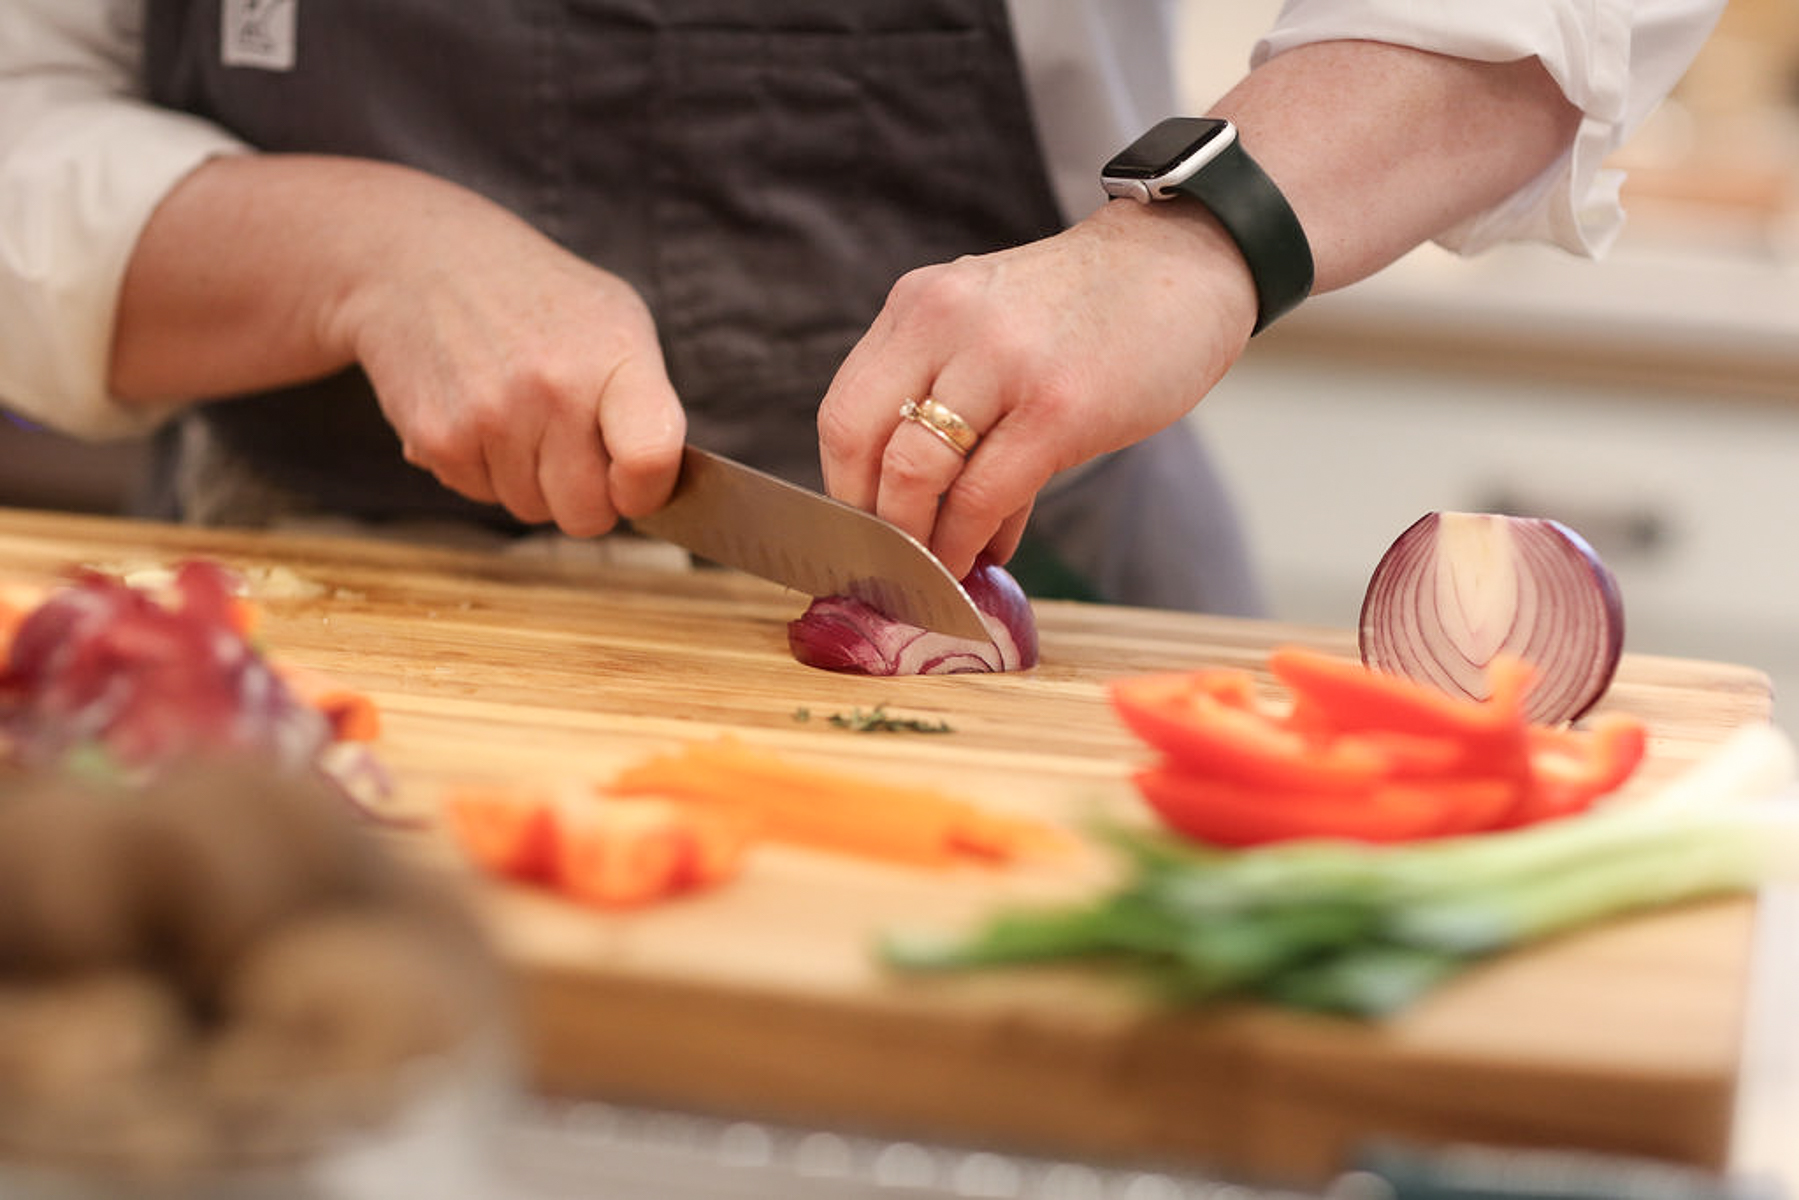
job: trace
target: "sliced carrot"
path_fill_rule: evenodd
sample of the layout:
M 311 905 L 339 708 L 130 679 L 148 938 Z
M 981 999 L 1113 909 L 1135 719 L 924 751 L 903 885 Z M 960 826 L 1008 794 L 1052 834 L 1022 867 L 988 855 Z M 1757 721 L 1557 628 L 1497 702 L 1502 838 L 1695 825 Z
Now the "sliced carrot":
M 5 658 L 14 635 L 21 624 L 42 602 L 46 594 L 43 589 L 23 584 L 0 583 L 0 660 Z
M 692 744 L 679 754 L 653 757 L 624 770 L 606 786 L 612 794 L 663 796 L 741 814 L 753 822 L 761 837 L 827 850 L 923 866 L 950 866 L 956 858 L 950 835 L 952 802 L 939 794 L 824 773 L 733 743 Z
M 736 874 L 750 840 L 744 824 L 656 799 L 600 800 L 580 792 L 560 792 L 547 787 L 465 784 L 452 787 L 443 801 L 447 829 L 469 859 L 483 871 L 498 878 L 549 887 L 573 900 L 601 908 L 631 907 L 724 882 Z
M 247 640 L 253 640 L 262 625 L 262 610 L 253 600 L 240 596 L 234 596 L 231 600 L 229 612 L 230 625 L 239 635 Z
M 444 813 L 450 834 L 475 865 L 493 876 L 519 881 L 543 883 L 552 880 L 557 859 L 558 826 L 555 796 L 545 789 L 465 784 L 454 787 L 445 798 Z
M 706 810 L 692 806 L 684 815 L 693 845 L 685 885 L 692 887 L 707 887 L 730 879 L 737 875 L 747 851 L 756 838 L 755 826 L 740 815 Z
M 672 806 L 643 802 L 611 802 L 564 813 L 555 866 L 557 889 L 574 900 L 607 908 L 640 905 L 685 890 L 693 873 L 694 843 L 688 828 Z
M 7 658 L 12 639 L 19 625 L 23 623 L 26 613 L 7 604 L 4 598 L 0 596 L 0 659 Z
M 996 814 L 970 807 L 956 819 L 951 830 L 951 843 L 960 852 L 998 862 L 1071 860 L 1081 853 L 1083 844 L 1073 833 L 1063 828 L 1027 818 Z
M 326 672 L 290 663 L 276 663 L 275 671 L 302 702 L 321 712 L 329 722 L 336 740 L 370 742 L 378 740 L 381 730 L 381 716 L 379 708 L 371 697 L 350 687 Z
M 1005 861 L 1069 848 L 1073 838 L 1053 825 L 1020 817 L 997 817 L 966 801 L 921 785 L 892 783 L 806 765 L 728 737 L 687 745 L 677 752 L 655 756 L 626 767 L 603 787 L 610 794 L 666 797 L 736 815 L 753 823 L 762 838 L 911 866 L 948 867 L 966 858 Z

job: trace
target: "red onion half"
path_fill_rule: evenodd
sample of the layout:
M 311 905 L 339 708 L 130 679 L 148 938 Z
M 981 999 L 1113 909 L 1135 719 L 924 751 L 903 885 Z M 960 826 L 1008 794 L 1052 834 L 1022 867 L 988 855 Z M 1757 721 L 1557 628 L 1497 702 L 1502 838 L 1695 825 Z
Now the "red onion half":
M 789 647 L 797 660 L 806 665 L 839 672 L 880 676 L 1011 671 L 1033 667 L 1038 660 L 1038 639 L 1034 616 L 1025 592 L 1003 567 L 983 557 L 962 582 L 989 630 L 990 640 L 968 639 L 935 632 L 894 619 L 862 601 L 846 596 L 819 597 L 788 626 Z
M 1574 720 L 1589 710 L 1609 687 L 1622 653 L 1624 630 L 1622 599 L 1615 577 L 1585 540 L 1561 523 L 1545 518 L 1445 512 L 1426 514 L 1399 536 L 1376 566 L 1364 598 L 1359 623 L 1359 654 L 1366 665 L 1434 685 L 1449 693 L 1485 699 L 1487 667 L 1501 654 L 1530 662 L 1537 676 L 1525 699 L 1526 716 L 1546 725 Z

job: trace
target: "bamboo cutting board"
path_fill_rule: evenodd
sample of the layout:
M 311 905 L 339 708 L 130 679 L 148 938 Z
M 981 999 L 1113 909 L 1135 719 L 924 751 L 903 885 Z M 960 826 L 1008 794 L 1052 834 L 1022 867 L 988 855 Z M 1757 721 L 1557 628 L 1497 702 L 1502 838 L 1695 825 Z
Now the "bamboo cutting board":
M 954 927 L 1004 903 L 1071 897 L 1103 880 L 1109 864 L 923 873 L 776 848 L 758 848 L 742 879 L 717 892 L 629 916 L 608 916 L 468 879 L 519 982 L 535 1079 L 546 1090 L 1040 1152 L 1176 1162 L 1250 1178 L 1309 1184 L 1340 1168 L 1360 1143 L 1378 1137 L 1617 1151 L 1719 1167 L 1727 1154 L 1754 915 L 1750 901 L 1710 902 L 1628 921 L 1513 954 L 1467 974 L 1394 1021 L 1374 1026 L 1231 1004 L 1182 1013 L 1159 1010 L 1117 981 L 1067 970 L 906 979 L 886 974 L 869 953 L 877 933 L 898 926 Z M 338 538 L 243 534 L 0 510 L 0 581 L 47 582 L 76 562 L 122 570 L 204 554 L 245 570 L 265 611 L 265 641 L 279 658 L 328 671 L 375 697 L 385 718 L 379 754 L 396 778 L 401 804 L 428 819 L 447 781 L 489 778 L 592 782 L 651 752 L 727 732 L 809 762 L 940 786 L 991 807 L 1081 820 L 1095 812 L 1140 814 L 1126 776 L 1144 751 L 1109 715 L 1103 685 L 1116 675 L 1226 663 L 1258 668 L 1271 645 L 1292 640 L 1352 654 L 1349 632 L 1143 610 L 1040 603 L 1043 664 L 1018 675 L 869 680 L 800 667 L 787 652 L 784 628 L 806 599 L 734 573 L 646 569 Z M 1654 735 L 1643 784 L 1691 764 L 1740 724 L 1768 719 L 1767 678 L 1749 667 L 1629 655 L 1606 704 L 1645 717 Z M 879 705 L 953 725 L 951 735 L 856 734 L 830 727 L 823 715 Z M 404 837 L 429 862 L 461 869 L 430 827 Z

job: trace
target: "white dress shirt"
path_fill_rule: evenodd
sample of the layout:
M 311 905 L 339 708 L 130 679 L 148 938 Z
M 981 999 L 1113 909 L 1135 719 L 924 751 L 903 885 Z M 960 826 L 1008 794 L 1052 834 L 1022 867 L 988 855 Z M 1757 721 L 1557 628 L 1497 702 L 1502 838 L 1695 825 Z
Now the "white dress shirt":
M 143 0 L 7 0 L 0 8 L 0 404 L 53 428 L 91 437 L 131 435 L 153 426 L 162 415 L 117 405 L 107 393 L 106 372 L 117 295 L 134 243 L 156 204 L 187 173 L 210 156 L 246 150 L 234 137 L 207 122 L 150 106 L 136 92 Z M 1621 225 L 1617 175 L 1601 165 L 1677 80 L 1720 14 L 1723 0 L 1531 0 L 1429 5 L 1410 0 L 1287 0 L 1269 33 L 1254 46 L 1253 61 L 1308 42 L 1348 38 L 1385 41 L 1487 62 L 1538 56 L 1584 118 L 1571 152 L 1527 187 L 1439 239 L 1450 248 L 1468 253 L 1502 241 L 1540 240 L 1586 255 L 1601 254 Z M 1076 218 L 1104 201 L 1096 180 L 1099 163 L 1155 121 L 1184 109 L 1177 48 L 1186 21 L 1204 22 L 1205 5 L 1185 14 L 1181 0 L 1008 0 L 1053 187 L 1066 215 Z

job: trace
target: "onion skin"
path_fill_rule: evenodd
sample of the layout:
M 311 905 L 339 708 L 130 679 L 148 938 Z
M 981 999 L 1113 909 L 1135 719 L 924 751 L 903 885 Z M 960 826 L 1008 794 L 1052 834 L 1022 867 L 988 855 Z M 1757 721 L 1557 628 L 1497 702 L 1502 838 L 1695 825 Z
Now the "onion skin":
M 1589 711 L 1609 687 L 1622 654 L 1624 635 L 1623 601 L 1615 576 L 1583 538 L 1562 523 L 1541 517 L 1432 512 L 1419 519 L 1395 540 L 1372 573 L 1359 616 L 1359 652 L 1366 666 L 1431 684 L 1451 694 L 1486 699 L 1486 669 L 1496 656 L 1509 655 L 1529 663 L 1537 674 L 1524 699 L 1526 716 L 1540 724 L 1570 723 Z
M 1000 565 L 983 556 L 962 582 L 991 633 L 990 640 L 967 639 L 934 632 L 894 619 L 862 601 L 846 596 L 819 597 L 788 626 L 789 648 L 802 664 L 838 672 L 879 676 L 1000 672 L 1027 669 L 1038 663 L 1038 635 L 1029 600 L 1014 578 Z

